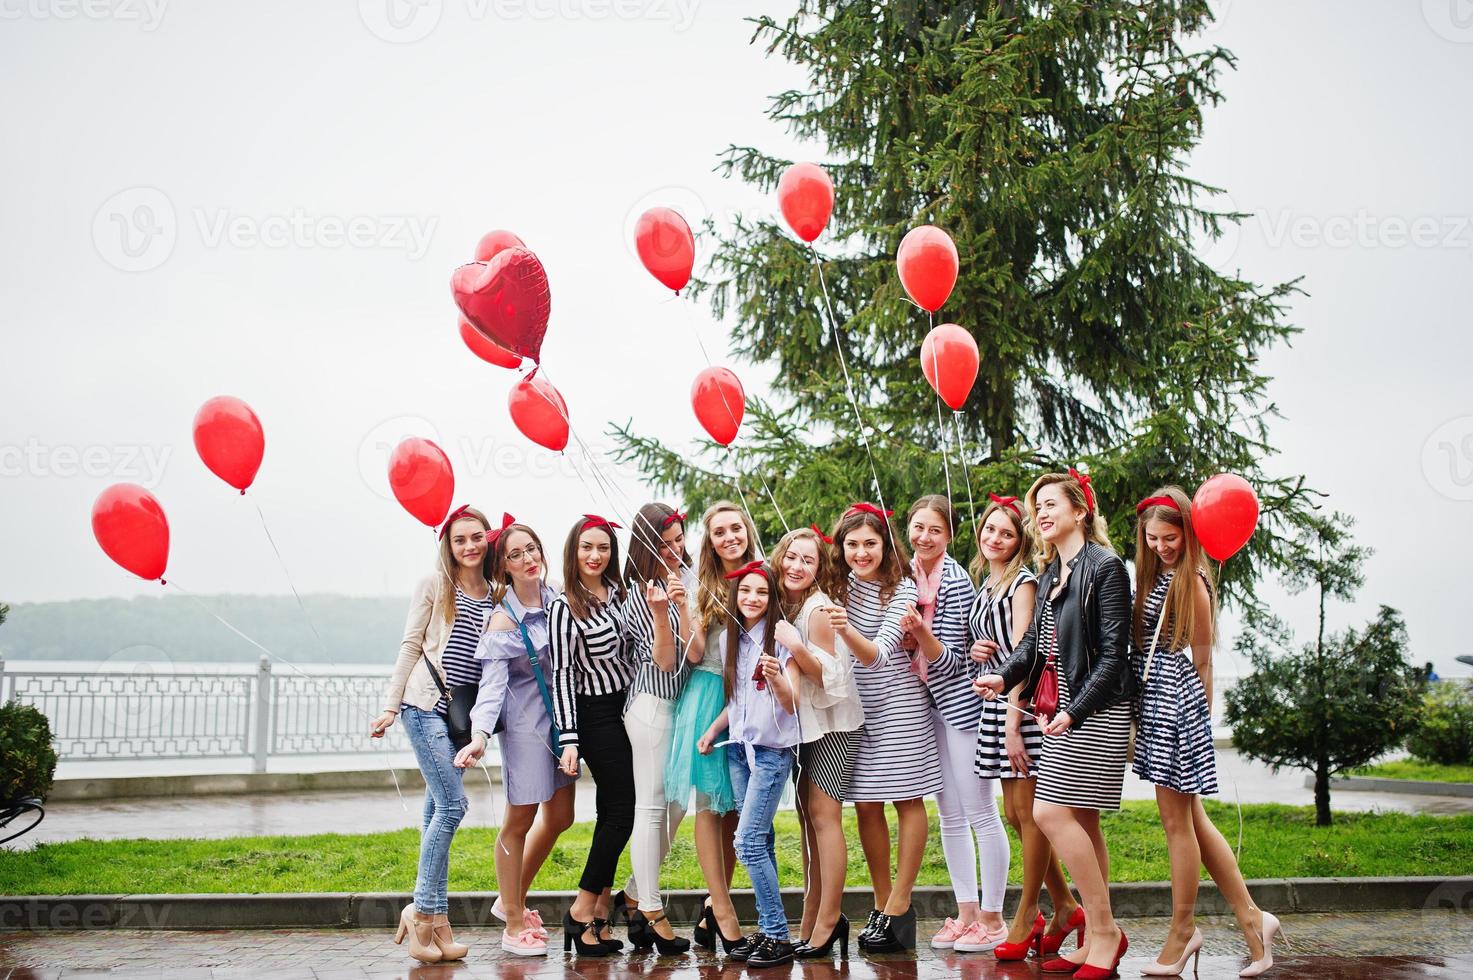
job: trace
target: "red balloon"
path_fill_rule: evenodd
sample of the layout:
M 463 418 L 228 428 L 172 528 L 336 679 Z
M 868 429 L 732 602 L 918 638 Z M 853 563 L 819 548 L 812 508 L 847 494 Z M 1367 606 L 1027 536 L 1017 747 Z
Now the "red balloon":
M 258 417 L 245 401 L 229 396 L 218 396 L 208 400 L 199 410 L 194 418 L 193 439 L 199 456 L 209 470 L 242 493 L 251 486 L 261 464 L 264 452 L 264 435 Z
M 708 367 L 697 375 L 691 389 L 691 400 L 696 417 L 714 441 L 723 446 L 729 446 L 737 434 L 745 411 L 745 396 L 743 386 L 734 372 L 724 367 Z
M 512 352 L 538 361 L 550 314 L 550 292 L 544 266 L 530 250 L 513 246 L 502 250 L 486 263 L 469 263 L 456 269 L 452 278 L 452 289 L 456 302 L 467 321 L 488 339 Z
M 1239 551 L 1250 539 L 1256 527 L 1260 511 L 1259 501 L 1254 490 L 1246 480 L 1234 474 L 1218 474 L 1205 481 L 1197 490 L 1192 502 L 1191 517 L 1195 533 L 1207 554 L 1218 561 L 1224 561 Z
M 408 512 L 422 523 L 435 528 L 443 521 L 450 508 L 454 490 L 454 478 L 451 464 L 443 450 L 433 441 L 419 437 L 407 437 L 398 444 L 391 455 L 388 470 L 389 483 L 397 500 Z
M 692 233 L 685 219 L 671 208 L 656 207 L 643 212 L 635 226 L 635 243 L 640 260 L 651 274 L 667 287 L 678 292 L 689 282 L 694 264 L 694 242 Z
M 979 368 L 979 351 L 975 340 L 969 332 L 956 324 L 946 323 L 934 327 L 925 338 L 921 350 L 921 363 L 924 376 L 950 408 L 956 411 L 964 405 L 975 383 Z
M 464 318 L 459 318 L 460 336 L 469 349 L 479 357 L 495 366 L 514 369 L 520 366 L 522 358 L 516 354 L 487 339 Z
M 781 176 L 777 190 L 780 207 L 784 218 L 797 236 L 805 242 L 812 242 L 822 233 L 830 218 L 834 202 L 833 183 L 823 168 L 811 163 L 796 163 L 787 168 Z
M 475 262 L 487 262 L 504 249 L 512 247 L 526 248 L 525 244 L 518 236 L 511 232 L 499 229 L 488 232 L 479 240 L 475 252 Z
M 169 553 L 169 527 L 167 517 L 158 501 L 150 492 L 135 484 L 121 483 L 108 487 L 96 500 L 92 509 L 91 520 L 94 536 L 105 553 L 121 567 L 144 579 L 163 581 Z
M 897 265 L 902 284 L 913 301 L 924 310 L 933 313 L 942 307 L 954 288 L 959 268 L 958 252 L 950 236 L 944 230 L 932 225 L 924 225 L 911 230 L 903 239 L 897 252 Z
M 566 403 L 554 386 L 534 374 L 520 380 L 511 390 L 508 400 L 509 413 L 515 425 L 527 438 L 553 451 L 562 451 L 568 443 L 570 433 Z

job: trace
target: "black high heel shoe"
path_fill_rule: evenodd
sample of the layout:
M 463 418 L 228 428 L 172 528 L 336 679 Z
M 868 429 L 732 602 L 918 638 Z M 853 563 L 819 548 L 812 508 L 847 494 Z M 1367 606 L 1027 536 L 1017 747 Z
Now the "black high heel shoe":
M 867 939 L 862 935 L 859 944 L 862 951 L 870 953 L 882 953 L 914 950 L 916 945 L 916 915 L 913 906 L 900 916 L 891 916 L 881 913 L 875 927 Z
M 652 926 L 661 921 L 668 921 L 667 915 L 663 912 L 654 919 L 647 918 L 644 913 L 637 910 L 632 914 L 629 929 L 630 940 L 634 949 L 643 951 L 655 947 L 661 955 L 673 955 L 687 952 L 690 947 L 690 941 L 678 936 L 668 939 L 660 935 Z
M 610 955 L 613 951 L 607 944 L 597 939 L 592 943 L 585 943 L 582 937 L 585 930 L 590 929 L 597 920 L 582 922 L 573 919 L 570 911 L 563 916 L 564 942 L 564 952 L 576 951 L 578 956 L 601 957 Z
M 876 908 L 870 911 L 867 917 L 866 923 L 864 927 L 860 932 L 858 939 L 859 944 L 862 950 L 874 933 L 880 917 L 882 914 L 880 910 Z
M 703 897 L 701 914 L 694 928 L 692 940 L 694 944 L 706 949 L 715 950 L 715 945 L 714 932 L 716 932 L 713 912 L 710 904 L 710 894 Z
M 828 959 L 832 957 L 836 940 L 840 943 L 841 958 L 847 959 L 850 935 L 850 921 L 841 913 L 826 942 L 820 946 L 816 946 L 809 942 L 794 949 L 794 956 L 798 959 Z
M 617 953 L 623 950 L 624 942 L 611 936 L 606 938 L 602 934 L 605 929 L 609 929 L 611 924 L 609 920 L 601 918 L 595 918 L 590 922 L 589 927 L 601 943 L 608 948 L 611 953 Z

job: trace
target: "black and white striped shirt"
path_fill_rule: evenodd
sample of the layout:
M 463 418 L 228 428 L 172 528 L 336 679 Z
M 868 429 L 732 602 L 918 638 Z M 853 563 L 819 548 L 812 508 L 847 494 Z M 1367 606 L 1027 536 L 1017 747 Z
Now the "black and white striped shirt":
M 972 691 L 971 682 L 979 666 L 970 660 L 967 632 L 967 619 L 976 595 L 975 587 L 965 569 L 948 554 L 944 556 L 931 630 L 943 646 L 941 657 L 927 666 L 928 686 L 935 705 L 949 726 L 970 733 L 977 729 L 982 700 Z
M 576 618 L 565 594 L 561 594 L 549 604 L 550 661 L 554 720 L 561 733 L 561 746 L 579 744 L 576 697 L 614 694 L 627 690 L 636 671 L 627 651 L 623 610 L 624 598 L 616 586 L 609 590 L 608 600 L 583 619 Z
M 642 693 L 648 693 L 667 701 L 673 701 L 678 697 L 691 670 L 680 635 L 680 623 L 683 612 L 679 603 L 671 602 L 667 613 L 674 638 L 676 670 L 668 672 L 660 668 L 652 659 L 655 636 L 653 614 L 646 600 L 644 589 L 637 583 L 629 587 L 623 607 L 629 653 L 636 667 L 636 674 L 630 689 L 630 698 Z
M 491 601 L 489 593 L 482 599 L 471 598 L 457 586 L 455 590 L 456 613 L 454 623 L 441 657 L 447 686 L 480 684 L 481 664 L 475 654 L 485 624 L 496 607 Z M 443 694 L 435 706 L 436 713 L 448 715 L 448 704 Z

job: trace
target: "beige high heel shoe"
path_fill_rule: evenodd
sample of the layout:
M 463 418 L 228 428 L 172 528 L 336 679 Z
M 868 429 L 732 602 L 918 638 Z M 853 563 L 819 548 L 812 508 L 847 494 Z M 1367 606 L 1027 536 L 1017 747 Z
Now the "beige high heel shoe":
M 433 917 L 419 914 L 412 905 L 403 908 L 394 940 L 395 944 L 402 944 L 407 935 L 409 939 L 409 952 L 412 957 L 426 963 L 440 962 L 443 958 L 440 948 L 436 945 L 433 933 Z
M 449 921 L 448 915 L 441 915 L 432 916 L 432 931 L 435 943 L 438 947 L 442 955 L 442 961 L 453 961 L 463 959 L 467 954 L 469 949 L 467 945 L 455 942 Z
M 1141 976 L 1178 977 L 1184 973 L 1188 959 L 1192 959 L 1194 963 L 1194 974 L 1204 940 L 1203 935 L 1199 929 L 1194 927 L 1193 934 L 1189 939 L 1179 960 L 1172 964 L 1163 964 L 1158 961 L 1148 964 L 1141 969 Z
M 1240 971 L 1239 976 L 1246 978 L 1258 977 L 1274 966 L 1273 951 L 1272 947 L 1276 936 L 1283 936 L 1287 947 L 1287 937 L 1283 935 L 1280 922 L 1271 912 L 1261 911 L 1262 921 L 1260 937 L 1263 945 L 1264 954 L 1262 958 L 1254 961 Z

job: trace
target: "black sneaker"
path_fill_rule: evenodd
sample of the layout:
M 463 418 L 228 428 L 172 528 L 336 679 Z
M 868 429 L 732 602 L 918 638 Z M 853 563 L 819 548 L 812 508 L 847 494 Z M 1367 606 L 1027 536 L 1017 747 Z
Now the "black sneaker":
M 781 940 L 768 937 L 763 937 L 761 944 L 749 954 L 746 962 L 750 968 L 763 968 L 791 963 L 794 959 L 794 946 L 788 939 Z
M 767 938 L 759 932 L 745 937 L 738 943 L 726 951 L 729 959 L 740 961 L 747 961 L 763 941 Z

